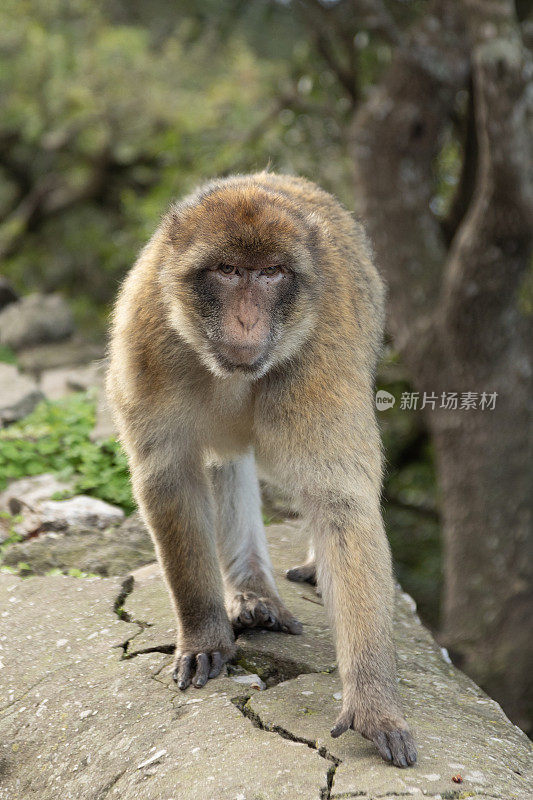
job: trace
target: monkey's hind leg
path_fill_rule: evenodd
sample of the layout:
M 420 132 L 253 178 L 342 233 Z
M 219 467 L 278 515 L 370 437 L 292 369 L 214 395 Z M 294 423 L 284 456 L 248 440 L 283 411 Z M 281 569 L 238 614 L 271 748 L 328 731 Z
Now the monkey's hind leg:
M 212 468 L 212 480 L 217 509 L 217 545 L 223 572 L 226 594 L 226 606 L 230 620 L 236 633 L 248 628 L 263 628 L 295 634 L 302 633 L 302 625 L 286 607 L 279 596 L 272 573 L 261 513 L 260 495 L 253 454 L 250 453 L 230 463 Z

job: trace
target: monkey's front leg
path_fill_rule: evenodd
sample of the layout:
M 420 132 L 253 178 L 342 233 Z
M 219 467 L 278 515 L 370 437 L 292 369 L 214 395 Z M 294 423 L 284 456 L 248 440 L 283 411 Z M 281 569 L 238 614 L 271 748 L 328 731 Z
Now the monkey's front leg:
M 173 676 L 180 689 L 185 689 L 191 683 L 198 688 L 220 673 L 224 665 L 235 653 L 234 635 L 225 609 L 221 577 L 215 543 L 213 505 L 210 488 L 200 465 L 184 465 L 179 469 L 169 461 L 167 466 L 149 469 L 146 464 L 133 468 L 133 481 L 136 495 L 155 542 L 158 558 L 161 563 L 178 618 L 178 632 L 175 663 Z
M 383 758 L 402 768 L 416 763 L 416 748 L 403 714 L 397 690 L 395 656 L 392 638 L 393 588 L 390 552 L 383 528 L 379 507 L 378 495 L 371 498 L 361 497 L 330 499 L 316 510 L 315 530 L 318 582 L 335 628 L 338 664 L 343 686 L 343 709 L 330 734 L 336 738 L 351 727 L 374 742 Z

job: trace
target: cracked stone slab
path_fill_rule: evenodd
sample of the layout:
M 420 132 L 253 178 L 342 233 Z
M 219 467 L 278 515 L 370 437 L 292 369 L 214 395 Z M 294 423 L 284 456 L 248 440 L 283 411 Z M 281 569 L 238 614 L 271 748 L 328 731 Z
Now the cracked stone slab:
M 154 680 L 161 657 L 160 653 L 122 661 L 117 650 L 71 664 L 34 687 L 0 719 L 0 760 L 5 778 L 0 789 L 1 800 L 34 796 L 42 800 L 90 800 L 116 798 L 123 800 L 214 800 L 298 798 L 302 800 L 316 800 L 327 781 L 328 762 L 303 744 L 297 744 L 253 727 L 232 702 L 227 678 L 213 682 L 213 690 L 198 697 L 170 692 L 162 682 Z
M 285 603 L 304 625 L 304 634 L 297 636 L 267 631 L 248 631 L 238 637 L 238 661 L 250 672 L 257 673 L 264 681 L 275 673 L 278 678 L 291 678 L 303 672 L 316 672 L 331 671 L 335 664 L 335 652 L 332 637 L 322 602 L 312 586 L 292 583 L 285 578 L 285 570 L 304 560 L 307 544 L 298 526 L 291 523 L 267 526 L 267 536 L 278 588 Z M 126 601 L 125 608 L 132 618 L 149 624 L 135 640 L 131 652 L 140 651 L 163 645 L 169 647 L 175 644 L 176 622 L 166 587 L 163 583 L 158 565 L 151 565 L 133 573 L 136 587 Z
M 11 705 L 34 685 L 46 679 L 49 675 L 97 654 L 108 654 L 112 647 L 120 647 L 124 641 L 138 631 L 138 626 L 121 620 L 112 610 L 122 585 L 121 580 L 79 579 L 62 576 L 22 579 L 6 573 L 0 573 L 0 711 Z
M 154 652 L 135 655 L 142 642 L 173 642 L 174 624 L 168 599 L 156 564 L 136 571 L 136 583 L 107 579 L 76 579 L 61 576 L 25 579 L 0 573 L 0 699 L 0 800 L 37 797 L 41 800 L 216 800 L 298 800 L 351 797 L 381 798 L 416 795 L 438 798 L 491 798 L 524 800 L 531 796 L 530 747 L 525 736 L 506 719 L 499 707 L 445 660 L 428 632 L 419 624 L 408 596 L 398 593 L 396 630 L 402 694 L 419 743 L 420 765 L 402 772 L 381 762 L 373 746 L 351 731 L 335 741 L 328 734 L 340 706 L 338 674 L 309 673 L 310 655 L 306 673 L 260 692 L 221 676 L 200 690 L 178 691 L 171 678 L 171 655 Z M 293 526 L 277 526 L 269 531 L 277 574 L 302 558 Z M 323 610 L 312 589 L 279 581 L 281 587 L 312 612 L 307 633 L 313 645 L 313 623 L 319 633 L 326 624 Z M 283 638 L 281 633 L 244 637 L 241 648 L 249 662 L 253 643 Z M 118 616 L 116 606 L 154 625 L 147 629 Z M 271 651 L 264 649 L 260 658 L 284 675 Z M 283 636 L 299 652 L 304 637 Z M 463 784 L 452 783 L 451 776 L 461 773 Z M 316 663 L 326 663 L 324 650 Z
M 331 798 L 363 796 L 370 798 L 422 794 L 434 797 L 496 797 L 505 800 L 526 800 L 532 796 L 533 783 L 531 745 L 526 736 L 508 720 L 497 703 L 485 695 L 473 682 L 447 662 L 429 634 L 414 615 L 407 596 L 398 594 L 395 626 L 399 660 L 400 693 L 418 745 L 419 761 L 415 768 L 398 770 L 379 760 L 373 745 L 351 730 L 335 741 L 328 733 L 341 708 L 341 684 L 337 675 L 301 675 L 297 679 L 281 683 L 267 691 L 251 695 L 245 710 L 266 729 L 280 729 L 296 739 L 307 741 L 341 762 L 334 773 Z M 451 778 L 459 774 L 462 778 L 462 784 L 454 783 Z

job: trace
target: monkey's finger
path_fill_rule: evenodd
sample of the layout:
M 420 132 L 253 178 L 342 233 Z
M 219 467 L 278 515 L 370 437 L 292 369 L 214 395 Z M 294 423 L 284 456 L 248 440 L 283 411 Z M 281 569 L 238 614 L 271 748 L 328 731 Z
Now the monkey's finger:
M 339 717 L 330 732 L 330 733 L 333 738 L 337 738 L 345 732 L 351 727 L 352 721 L 352 714 L 348 712 L 343 712 Z
M 209 678 L 213 678 L 217 677 L 220 673 L 224 665 L 224 659 L 219 651 L 213 651 L 211 658 L 212 664 L 211 669 L 209 673 Z
M 385 761 L 391 762 L 393 758 L 385 732 L 381 731 L 377 731 L 372 738 L 372 739 L 378 750 L 380 754 Z
M 199 653 L 196 657 L 196 671 L 192 682 L 195 687 L 199 688 L 205 685 L 208 679 L 210 666 L 209 657 L 206 653 Z
M 193 668 L 193 661 L 194 657 L 193 654 L 184 654 L 181 658 L 174 672 L 174 679 L 176 682 L 179 689 L 182 690 L 186 689 L 190 685 Z

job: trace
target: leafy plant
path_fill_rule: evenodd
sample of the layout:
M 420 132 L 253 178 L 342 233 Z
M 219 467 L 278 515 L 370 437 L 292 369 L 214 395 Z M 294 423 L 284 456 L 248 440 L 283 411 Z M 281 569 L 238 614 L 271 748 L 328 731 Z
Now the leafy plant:
M 36 408 L 33 413 L 20 422 L 0 431 L 0 490 L 4 488 L 10 480 L 51 472 L 72 482 L 76 493 L 88 494 L 122 507 L 126 513 L 131 513 L 135 506 L 132 496 L 126 457 L 117 441 L 111 438 L 101 442 L 92 442 L 89 437 L 95 423 L 95 398 L 89 393 L 78 393 L 56 401 L 45 401 Z

